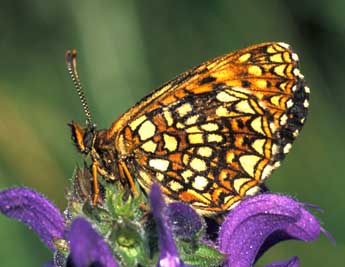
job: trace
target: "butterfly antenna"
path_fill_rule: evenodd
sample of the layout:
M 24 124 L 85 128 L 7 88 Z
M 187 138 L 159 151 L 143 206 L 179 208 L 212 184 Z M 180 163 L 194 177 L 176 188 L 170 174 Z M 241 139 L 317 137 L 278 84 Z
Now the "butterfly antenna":
M 74 48 L 73 50 L 69 50 L 67 51 L 65 56 L 66 56 L 67 69 L 75 87 L 79 96 L 84 112 L 86 116 L 86 124 L 91 127 L 93 126 L 92 121 L 91 113 L 90 113 L 86 98 L 78 75 L 77 68 L 76 60 L 77 52 Z

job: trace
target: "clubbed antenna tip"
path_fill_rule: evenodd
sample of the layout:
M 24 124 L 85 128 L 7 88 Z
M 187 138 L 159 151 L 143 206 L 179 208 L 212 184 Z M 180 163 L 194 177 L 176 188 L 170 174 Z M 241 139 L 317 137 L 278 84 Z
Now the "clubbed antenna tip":
M 74 48 L 73 50 L 70 50 L 66 51 L 65 57 L 67 65 L 67 69 L 79 96 L 84 112 L 86 116 L 86 122 L 87 126 L 92 127 L 93 127 L 92 119 L 84 92 L 80 81 L 78 75 L 77 68 L 77 64 L 76 60 L 77 52 Z

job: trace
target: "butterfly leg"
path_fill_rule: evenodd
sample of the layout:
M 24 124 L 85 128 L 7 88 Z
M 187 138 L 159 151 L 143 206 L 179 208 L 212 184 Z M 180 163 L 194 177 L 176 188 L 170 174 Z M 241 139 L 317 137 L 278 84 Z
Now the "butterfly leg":
M 124 162 L 120 160 L 119 163 L 120 174 L 121 173 L 122 173 L 128 181 L 130 185 L 132 192 L 133 193 L 135 197 L 137 197 L 139 196 L 139 192 L 138 192 L 136 187 L 135 184 L 134 180 L 127 167 L 125 163 L 126 162 Z
M 93 183 L 94 194 L 93 199 L 93 205 L 96 206 L 98 200 L 99 194 L 99 188 L 98 181 L 97 177 L 98 171 L 97 172 L 98 167 L 96 162 L 95 161 L 92 165 L 92 169 Z

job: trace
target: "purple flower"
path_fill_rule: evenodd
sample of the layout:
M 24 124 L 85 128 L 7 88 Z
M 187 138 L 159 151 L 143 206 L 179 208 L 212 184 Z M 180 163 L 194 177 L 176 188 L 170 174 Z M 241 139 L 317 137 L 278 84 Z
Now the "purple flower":
M 317 219 L 309 212 L 305 209 L 304 205 L 300 203 L 292 198 L 276 194 L 262 194 L 257 196 L 245 199 L 235 208 L 230 212 L 221 226 L 219 234 L 219 250 L 228 256 L 226 266 L 237 267 L 246 267 L 253 266 L 257 259 L 269 248 L 278 242 L 290 239 L 300 240 L 307 242 L 315 240 L 319 235 L 322 229 Z M 298 258 L 295 257 L 285 262 L 277 262 L 267 266 L 277 266 L 282 267 L 299 266 Z
M 158 184 L 154 184 L 151 188 L 150 199 L 151 207 L 154 219 L 156 223 L 157 230 L 159 235 L 159 243 L 160 255 L 157 267 L 185 267 L 190 266 L 183 263 L 179 256 L 174 238 L 173 233 L 171 222 L 171 216 L 169 219 L 169 214 L 173 214 L 177 211 L 182 211 L 185 216 L 186 220 L 192 221 L 195 215 L 193 211 L 190 213 L 190 208 L 182 204 L 180 204 L 184 206 L 170 206 L 170 210 L 166 206 Z M 180 233 L 187 234 L 188 230 L 184 229 L 182 230 L 183 226 L 179 227 L 180 226 L 176 225 L 176 231 Z
M 158 184 L 154 184 L 151 189 L 150 197 L 151 207 L 156 225 L 159 235 L 160 254 L 159 261 L 157 265 L 159 267 L 178 267 L 183 266 L 178 253 L 171 228 L 171 226 L 166 215 L 166 210 L 165 212 L 166 207 Z
M 307 242 L 315 240 L 322 230 L 327 236 L 326 231 L 321 227 L 318 221 L 306 208 L 311 206 L 302 204 L 292 198 L 276 194 L 262 194 L 244 200 L 227 215 L 220 228 L 218 239 L 218 249 L 227 257 L 222 267 L 252 267 L 265 251 L 278 242 L 290 239 L 300 240 Z M 46 245 L 55 255 L 55 266 L 62 266 L 85 267 L 89 266 L 106 267 L 119 267 L 118 263 L 115 261 L 111 247 L 86 219 L 80 218 L 73 220 L 70 226 L 65 226 L 63 217 L 57 208 L 41 194 L 26 188 L 14 188 L 0 191 L 0 210 L 4 215 L 22 222 L 34 230 Z M 188 256 L 184 250 L 180 255 L 177 245 L 176 239 L 186 241 L 193 240 L 194 247 L 206 245 L 202 249 L 189 257 L 193 264 L 199 266 L 196 262 L 201 262 L 205 259 L 214 264 L 222 262 L 223 258 L 218 251 L 213 255 L 214 243 L 201 235 L 205 226 L 203 219 L 192 209 L 186 205 L 179 203 L 165 204 L 159 185 L 153 185 L 149 196 L 154 220 L 159 238 L 159 254 L 158 267 L 190 267 L 182 261 L 181 254 L 188 263 Z M 299 267 L 299 261 L 296 256 L 286 261 L 275 262 L 266 267 Z M 65 256 L 56 246 L 57 239 L 66 242 L 68 254 L 67 262 Z M 195 243 L 199 238 L 199 244 Z M 194 259 L 199 257 L 199 261 Z M 214 257 L 218 257 L 217 262 Z
M 0 191 L 0 210 L 4 215 L 22 222 L 29 226 L 36 233 L 52 252 L 56 252 L 57 249 L 53 240 L 65 238 L 65 227 L 63 217 L 58 209 L 46 198 L 39 193 L 26 188 L 14 188 Z M 103 239 L 92 227 L 85 219 L 79 218 L 73 221 L 67 236 L 70 243 L 70 254 L 68 260 L 69 266 L 80 267 L 92 266 L 103 267 L 117 267 L 118 265 L 113 257 L 110 249 Z
M 86 220 L 82 218 L 78 218 L 73 221 L 68 236 L 70 243 L 70 255 L 68 261 L 70 266 L 81 267 L 89 266 L 102 267 L 117 267 L 118 265 L 114 259 L 111 250 L 107 244 L 103 239 L 92 227 L 90 223 Z M 73 264 L 69 263 L 72 262 Z
M 22 222 L 26 224 L 30 228 L 35 231 L 42 241 L 51 251 L 55 251 L 54 238 L 63 238 L 64 226 L 64 219 L 60 212 L 50 201 L 40 194 L 32 190 L 25 188 L 14 188 L 0 191 L 0 210 L 4 215 Z

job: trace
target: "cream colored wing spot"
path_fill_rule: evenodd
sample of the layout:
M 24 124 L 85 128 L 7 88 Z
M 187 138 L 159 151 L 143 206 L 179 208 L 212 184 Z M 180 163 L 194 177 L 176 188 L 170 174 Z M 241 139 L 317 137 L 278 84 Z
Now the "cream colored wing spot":
M 171 112 L 167 110 L 166 109 L 163 113 L 163 115 L 167 123 L 167 124 L 169 127 L 173 125 L 174 120 L 173 119 Z
M 297 54 L 296 53 L 292 53 L 291 56 L 294 61 L 298 62 L 299 60 L 299 58 Z
M 269 125 L 269 127 L 272 133 L 275 133 L 277 129 L 277 128 L 274 123 L 275 122 L 271 122 Z
M 167 185 L 170 189 L 176 192 L 177 192 L 182 189 L 183 189 L 183 185 L 182 185 L 178 182 L 174 180 L 171 180 Z
M 274 169 L 275 168 L 271 165 L 266 165 L 268 166 L 265 166 L 262 172 L 262 180 L 263 180 L 270 176 L 270 175 Z
M 203 157 L 209 157 L 211 156 L 213 151 L 212 148 L 204 146 L 205 147 L 199 147 L 197 150 L 197 154 Z
M 255 84 L 257 87 L 262 89 L 267 88 L 267 80 L 266 80 L 259 79 L 255 81 Z
M 285 145 L 283 149 L 283 153 L 287 154 L 291 149 L 292 147 L 293 146 L 289 143 Z
M 161 182 L 162 181 L 163 181 L 165 177 L 164 176 L 162 173 L 158 172 L 156 174 L 156 179 Z
M 217 100 L 221 102 L 225 102 L 225 103 L 234 101 L 238 100 L 238 98 L 231 95 L 224 91 L 219 92 L 216 96 Z
M 169 162 L 168 160 L 160 159 L 150 159 L 149 162 L 149 166 L 157 170 L 162 171 L 167 171 L 167 170 L 169 166 Z
M 186 119 L 185 124 L 187 125 L 191 125 L 196 124 L 200 116 L 197 114 L 192 116 L 191 116 Z
M 133 121 L 133 123 L 132 121 L 129 125 L 132 131 L 135 131 L 139 125 L 147 119 L 148 118 L 144 115 L 142 116 L 141 116 Z
M 190 103 L 186 103 L 182 105 L 176 109 L 176 110 L 180 117 L 184 117 L 186 115 L 190 112 L 192 111 L 192 105 Z
M 281 64 L 281 65 L 275 67 L 274 70 L 275 73 L 280 76 L 285 76 L 285 73 L 284 73 L 286 66 L 285 64 Z
M 146 140 L 154 136 L 156 130 L 156 126 L 149 120 L 147 120 L 143 123 L 142 123 L 138 131 L 139 136 L 141 140 Z
M 197 158 L 193 158 L 190 162 L 190 164 L 191 168 L 199 172 L 201 172 L 207 170 L 207 166 L 205 161 L 201 159 Z
M 202 133 L 199 133 L 195 134 L 190 134 L 188 135 L 188 139 L 190 144 L 202 144 L 204 143 L 203 139 L 203 135 Z
M 227 110 L 228 109 L 222 106 L 221 106 L 217 108 L 216 111 L 216 115 L 220 117 L 227 117 L 231 115 L 231 113 Z
M 178 144 L 178 143 L 177 139 L 173 136 L 169 135 L 165 133 L 163 135 L 164 144 L 164 148 L 170 151 L 171 152 L 176 151 Z
M 192 187 L 200 191 L 203 191 L 208 184 L 208 179 L 206 177 L 202 176 L 196 176 L 194 179 L 194 181 L 192 185 L 194 186 Z
M 304 87 L 305 92 L 309 94 L 310 92 L 310 88 L 307 86 Z
M 274 105 L 279 107 L 280 102 L 281 98 L 281 96 L 279 95 L 275 96 L 274 96 L 270 98 L 270 102 Z
M 279 84 L 279 88 L 283 91 L 284 91 L 285 93 L 286 89 L 288 83 L 286 82 L 282 82 L 284 83 Z M 293 88 L 292 89 L 293 91 Z
M 250 178 L 236 178 L 238 179 L 234 179 L 233 184 L 233 186 L 237 193 L 239 193 L 241 188 L 244 185 L 242 184 L 248 183 L 246 182 L 253 180 Z
M 204 124 L 200 126 L 201 128 L 202 129 L 209 132 L 217 131 L 219 129 L 219 125 L 217 123 L 213 123 L 209 122 L 209 123 Z
M 270 57 L 270 61 L 277 63 L 283 63 L 284 61 L 281 53 L 276 53 L 278 54 L 275 54 L 271 56 Z
M 279 148 L 277 144 L 273 144 L 272 147 L 271 151 L 272 149 L 272 154 L 275 155 L 279 152 Z
M 299 130 L 296 129 L 293 133 L 293 136 L 296 138 L 299 134 Z
M 287 122 L 288 118 L 286 114 L 285 114 L 282 116 L 281 117 L 279 122 L 281 126 L 285 125 Z
M 275 162 L 273 166 L 274 169 L 278 169 L 276 168 L 280 167 L 281 163 L 278 161 L 279 162 Z
M 256 139 L 252 144 L 252 148 L 259 153 L 259 154 L 264 155 L 264 150 L 266 139 Z
M 304 107 L 307 108 L 309 107 L 309 101 L 306 99 L 303 104 Z
M 235 109 L 239 112 L 247 114 L 256 114 L 256 113 L 253 109 L 249 104 L 247 100 L 243 100 L 239 102 L 235 105 Z
M 267 51 L 266 49 L 267 53 L 272 54 L 277 52 L 275 48 L 272 46 L 267 47 Z
M 157 143 L 156 143 L 151 140 L 150 140 L 146 142 L 142 145 L 141 146 L 142 149 L 146 152 L 154 153 L 155 152 L 157 147 Z
M 176 123 L 176 128 L 180 129 L 184 129 L 185 127 L 185 125 L 179 122 Z
M 293 70 L 293 74 L 298 77 L 302 79 L 304 78 L 304 74 L 303 76 L 298 68 L 296 68 Z
M 287 63 L 291 63 L 292 62 L 292 58 L 290 53 L 286 51 L 282 53 L 283 57 L 283 60 Z
M 262 70 L 259 66 L 253 65 L 252 65 L 248 67 L 248 73 L 251 75 L 257 76 L 261 76 L 262 74 Z
M 238 58 L 239 63 L 240 62 L 243 63 L 247 61 L 251 58 L 251 54 L 250 53 L 246 53 L 242 55 Z
M 289 108 L 291 108 L 292 107 L 294 103 L 292 99 L 289 99 L 286 103 L 286 107 Z
M 246 191 L 245 195 L 250 196 L 256 195 L 260 190 L 260 187 L 258 186 L 254 186 L 252 187 L 248 190 Z
M 255 131 L 264 135 L 265 135 L 264 131 L 263 130 L 261 117 L 259 117 L 255 118 L 251 123 L 251 126 Z
M 188 165 L 190 158 L 191 157 L 187 154 L 184 154 L 182 159 L 184 164 L 184 165 Z
M 239 158 L 239 161 L 243 169 L 252 177 L 254 177 L 255 169 L 256 164 L 261 160 L 261 157 L 254 155 L 244 155 Z
M 223 137 L 221 135 L 217 134 L 208 134 L 207 137 L 207 141 L 210 142 L 215 142 L 219 143 L 223 141 Z
M 202 133 L 202 132 L 198 126 L 192 126 L 186 129 L 187 134 L 188 133 Z
M 181 173 L 181 175 L 183 178 L 186 184 L 187 183 L 188 183 L 190 179 L 190 178 L 194 176 L 194 172 L 192 172 L 192 171 L 188 169 L 184 171 Z

